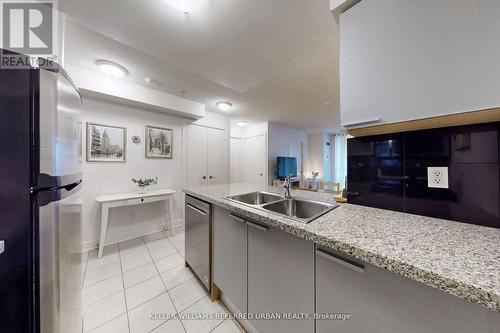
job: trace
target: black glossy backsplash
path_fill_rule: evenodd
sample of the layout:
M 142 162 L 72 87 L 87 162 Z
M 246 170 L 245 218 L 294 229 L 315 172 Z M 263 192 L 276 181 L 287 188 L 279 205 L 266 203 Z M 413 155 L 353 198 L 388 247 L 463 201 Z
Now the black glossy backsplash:
M 500 123 L 463 126 L 348 139 L 348 179 L 349 203 L 381 208 L 487 226 L 500 228 L 500 145 L 499 141 Z M 428 188 L 427 167 L 448 167 L 449 189 Z

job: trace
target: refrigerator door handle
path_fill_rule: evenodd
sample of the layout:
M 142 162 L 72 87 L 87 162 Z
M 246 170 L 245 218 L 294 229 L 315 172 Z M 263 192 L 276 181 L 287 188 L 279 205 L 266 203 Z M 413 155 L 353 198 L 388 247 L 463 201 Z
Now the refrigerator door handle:
M 74 183 L 62 186 L 59 187 L 54 190 L 65 190 L 69 192 L 73 190 L 75 188 L 82 183 L 82 181 L 81 179 Z
M 59 201 L 72 195 L 78 191 L 81 184 L 83 180 L 81 179 L 73 183 L 66 185 L 54 187 L 47 189 L 38 190 L 36 193 L 38 200 L 38 206 L 45 206 L 52 202 Z
M 53 190 L 57 190 L 62 189 L 66 186 L 75 184 L 82 180 L 83 176 L 82 173 L 71 174 L 67 175 L 59 176 L 52 176 L 47 174 L 41 173 L 38 179 L 38 184 L 37 191 Z

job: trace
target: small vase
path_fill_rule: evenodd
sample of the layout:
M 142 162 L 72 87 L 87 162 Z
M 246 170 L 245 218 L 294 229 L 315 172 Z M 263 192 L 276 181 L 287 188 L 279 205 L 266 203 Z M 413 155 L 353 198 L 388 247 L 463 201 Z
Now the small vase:
M 138 186 L 138 194 L 144 194 L 145 192 L 145 186 Z

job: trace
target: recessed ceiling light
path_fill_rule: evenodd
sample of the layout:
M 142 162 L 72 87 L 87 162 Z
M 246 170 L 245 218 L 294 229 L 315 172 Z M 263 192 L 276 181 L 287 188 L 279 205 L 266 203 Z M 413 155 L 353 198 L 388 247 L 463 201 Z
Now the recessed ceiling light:
M 175 10 L 188 14 L 193 12 L 198 11 L 206 7 L 210 1 L 211 0 L 161 0 L 164 2 L 170 7 Z
M 146 77 L 145 80 L 145 82 L 149 84 L 154 86 L 158 86 L 159 85 L 159 81 L 149 77 Z
M 245 121 L 240 121 L 236 124 L 240 127 L 245 127 L 247 124 L 247 122 Z
M 104 74 L 114 78 L 120 78 L 129 73 L 128 72 L 128 71 L 122 66 L 116 63 L 106 60 L 101 60 L 96 60 L 96 64 Z
M 229 111 L 231 109 L 232 105 L 233 104 L 227 101 L 220 101 L 216 103 L 216 107 L 217 106 L 219 110 L 224 111 Z

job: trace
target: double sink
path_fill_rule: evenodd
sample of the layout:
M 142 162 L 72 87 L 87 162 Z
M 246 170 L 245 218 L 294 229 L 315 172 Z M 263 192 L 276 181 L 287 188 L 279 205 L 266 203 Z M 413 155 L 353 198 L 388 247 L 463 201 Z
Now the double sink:
M 332 210 L 339 205 L 322 202 L 298 198 L 292 198 L 288 199 L 277 194 L 259 191 L 249 193 L 231 196 L 226 198 L 226 199 L 253 207 L 258 208 L 284 216 L 303 223 L 308 223 Z

